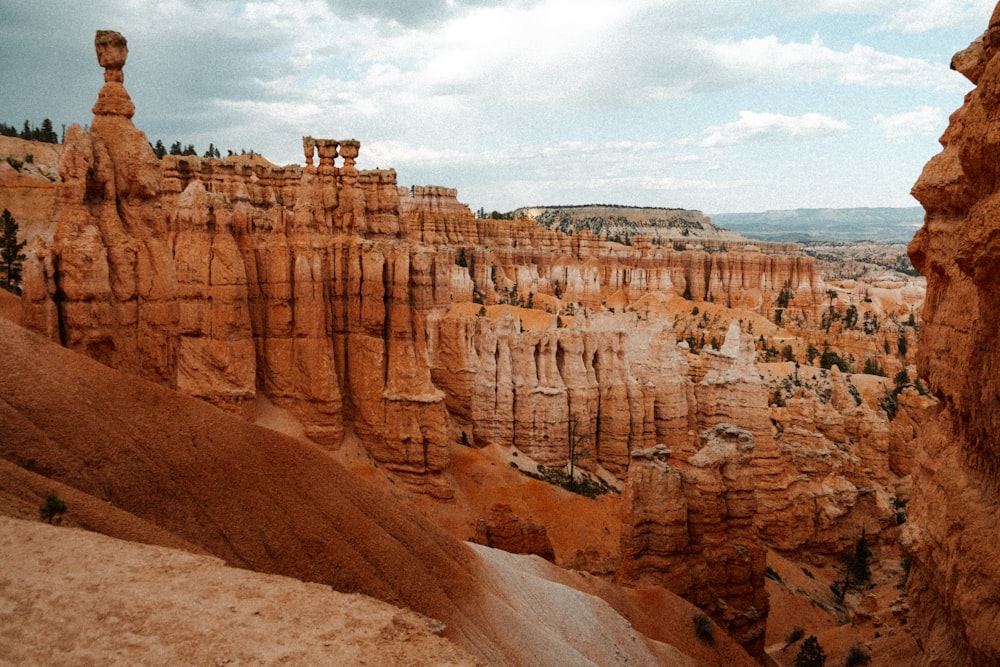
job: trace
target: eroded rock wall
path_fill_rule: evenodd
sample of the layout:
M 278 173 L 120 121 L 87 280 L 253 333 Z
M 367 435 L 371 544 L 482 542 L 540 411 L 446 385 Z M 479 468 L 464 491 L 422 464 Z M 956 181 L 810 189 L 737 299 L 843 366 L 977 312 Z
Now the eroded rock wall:
M 1000 282 L 1000 144 L 997 116 L 1000 105 L 1000 7 L 996 8 L 984 35 L 953 59 L 952 65 L 976 86 L 953 116 L 941 142 L 944 150 L 928 162 L 912 191 L 926 210 L 925 223 L 908 249 L 914 264 L 928 279 L 917 363 L 940 402 L 939 411 L 921 429 L 909 523 L 903 537 L 913 563 L 909 588 L 915 628 L 927 665 L 1000 663 L 1000 602 L 1000 568 L 991 556 L 1000 542 L 1000 527 L 996 515 L 1000 500 L 1000 372 Z

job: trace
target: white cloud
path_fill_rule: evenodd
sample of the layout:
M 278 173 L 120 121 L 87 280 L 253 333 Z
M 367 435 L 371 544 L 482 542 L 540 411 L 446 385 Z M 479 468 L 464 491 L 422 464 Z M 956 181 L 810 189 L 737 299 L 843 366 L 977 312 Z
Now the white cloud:
M 982 25 L 985 29 L 995 4 L 992 0 L 922 0 L 894 10 L 889 19 L 882 26 L 888 29 L 897 29 L 907 33 L 921 33 L 936 29 L 948 27 L 959 27 L 969 25 Z
M 843 135 L 850 130 L 846 123 L 815 113 L 809 113 L 796 117 L 764 112 L 760 113 L 745 110 L 740 112 L 740 119 L 720 126 L 711 126 L 704 130 L 705 137 L 699 144 L 704 147 L 714 147 L 729 146 L 756 141 L 782 139 L 800 139 L 811 140 Z
M 993 0 L 783 0 L 786 7 L 799 13 L 810 14 L 839 14 L 872 15 L 881 18 L 878 29 L 900 31 L 907 33 L 923 33 L 938 29 L 961 28 L 971 25 L 985 27 L 996 4 Z
M 882 128 L 886 138 L 895 141 L 901 141 L 913 137 L 920 137 L 937 136 L 943 131 L 947 123 L 946 115 L 940 108 L 924 106 L 914 111 L 886 116 L 881 114 L 876 116 L 874 120 L 876 124 Z
M 827 47 L 817 34 L 809 43 L 797 42 L 783 42 L 774 36 L 716 43 L 704 43 L 703 48 L 714 55 L 725 70 L 739 77 L 749 85 L 766 81 L 806 82 L 835 81 L 842 84 L 862 85 L 872 87 L 915 87 L 936 90 L 965 90 L 968 86 L 943 63 L 932 63 L 924 59 L 900 56 L 879 51 L 871 47 L 856 44 L 848 51 L 840 51 Z

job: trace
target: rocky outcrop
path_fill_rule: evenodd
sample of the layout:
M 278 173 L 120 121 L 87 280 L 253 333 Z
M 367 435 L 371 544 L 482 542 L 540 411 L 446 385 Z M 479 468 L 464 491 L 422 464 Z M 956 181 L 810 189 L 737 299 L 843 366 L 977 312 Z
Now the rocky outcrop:
M 685 363 L 675 348 L 674 337 L 664 323 L 630 322 L 604 314 L 572 328 L 525 329 L 517 317 L 509 312 L 496 317 L 450 316 L 440 322 L 433 358 L 433 379 L 446 393 L 446 403 L 453 414 L 471 422 L 476 443 L 517 448 L 548 467 L 564 467 L 568 462 L 572 437 L 576 464 L 593 471 L 599 466 L 622 478 L 625 474 L 630 449 L 652 446 L 657 440 L 673 442 L 687 437 L 687 413 Z
M 633 461 L 623 500 L 622 561 L 616 576 L 624 582 L 660 585 L 685 597 L 709 613 L 753 655 L 762 656 L 768 603 L 763 584 L 766 567 L 764 547 L 756 535 L 754 522 L 757 506 L 754 496 L 753 460 L 755 439 L 751 432 L 722 423 L 700 433 L 702 448 L 685 461 L 671 462 L 671 450 L 663 445 L 631 452 Z
M 1000 497 L 1000 445 L 997 436 L 1000 407 L 998 384 L 1000 309 L 998 228 L 1000 145 L 997 140 L 996 115 L 1000 105 L 1000 7 L 996 8 L 985 33 L 951 63 L 976 86 L 953 116 L 941 142 L 944 150 L 928 162 L 912 192 L 926 210 L 925 223 L 908 249 L 914 265 L 927 277 L 927 297 L 923 308 L 917 365 L 941 403 L 938 412 L 921 428 L 910 514 L 903 541 L 913 563 L 909 588 L 916 636 L 925 653 L 924 665 L 1000 663 L 1000 639 L 995 631 L 1000 621 L 996 592 L 1000 587 L 1000 568 L 990 555 L 1000 539 L 996 510 Z
M 529 518 L 523 519 L 516 516 L 510 506 L 502 503 L 497 503 L 491 509 L 488 515 L 481 517 L 476 523 L 476 533 L 470 541 L 511 553 L 537 555 L 551 562 L 555 561 L 554 549 L 545 527 L 537 524 Z
M 55 201 L 56 183 L 58 176 L 57 164 L 62 152 L 62 145 L 3 136 L 0 136 L 0 211 L 8 208 L 18 224 L 21 240 L 42 236 L 51 240 Z
M 784 489 L 780 481 L 786 477 L 766 416 L 767 395 L 754 366 L 753 342 L 734 322 L 720 351 L 708 350 L 698 358 L 685 420 L 696 429 L 697 439 L 674 438 L 672 448 L 664 444 L 633 450 L 623 500 L 621 560 L 617 575 L 624 581 L 654 583 L 673 590 L 707 611 L 754 655 L 762 655 L 768 604 L 762 581 L 766 567 L 763 543 L 758 537 L 775 518 L 759 514 L 762 507 L 771 512 L 782 505 L 772 496 Z

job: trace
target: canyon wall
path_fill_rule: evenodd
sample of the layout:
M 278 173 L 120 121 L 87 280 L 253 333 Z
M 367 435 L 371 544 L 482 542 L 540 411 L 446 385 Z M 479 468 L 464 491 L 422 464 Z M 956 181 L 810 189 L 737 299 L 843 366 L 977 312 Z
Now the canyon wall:
M 1000 7 L 996 8 L 984 35 L 954 58 L 951 65 L 976 85 L 956 112 L 942 138 L 943 151 L 929 161 L 912 191 L 926 210 L 925 223 L 908 249 L 914 265 L 928 278 L 917 364 L 941 403 L 935 416 L 921 427 L 910 523 L 903 537 L 913 563 L 909 591 L 914 610 L 915 634 L 925 653 L 925 665 L 1000 664 L 1000 603 L 1000 569 L 992 555 L 1000 539 L 997 509 L 1000 499 L 1000 439 L 996 436 L 1000 427 L 1000 287 L 1000 188 L 1000 142 L 997 131 L 997 115 L 1000 108 Z

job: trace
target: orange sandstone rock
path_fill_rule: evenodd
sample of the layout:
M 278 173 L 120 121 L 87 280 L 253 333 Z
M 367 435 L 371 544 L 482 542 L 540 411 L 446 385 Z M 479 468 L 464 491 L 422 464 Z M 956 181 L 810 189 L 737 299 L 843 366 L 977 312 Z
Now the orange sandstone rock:
M 998 6 L 984 35 L 951 63 L 977 86 L 953 115 L 941 142 L 944 150 L 929 161 L 912 191 L 926 210 L 925 222 L 908 249 L 914 264 L 927 278 L 927 297 L 923 308 L 917 365 L 941 403 L 937 412 L 921 428 L 915 465 L 913 494 L 903 541 L 913 563 L 909 587 L 915 635 L 925 653 L 924 665 L 1000 663 L 1000 639 L 995 631 L 1000 621 L 996 592 L 1000 587 L 1000 568 L 990 555 L 1000 540 L 1000 527 L 995 518 L 1000 495 L 996 479 L 1000 469 L 1000 442 L 997 438 L 998 414 L 997 333 L 1000 326 L 997 283 L 1000 252 L 998 241 L 1000 194 L 997 187 L 1000 148 L 995 129 L 1000 100 L 1000 10 Z

